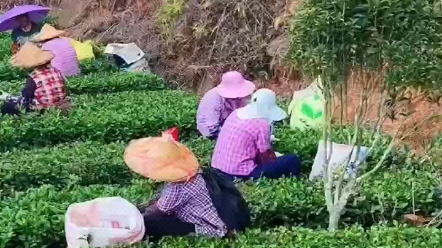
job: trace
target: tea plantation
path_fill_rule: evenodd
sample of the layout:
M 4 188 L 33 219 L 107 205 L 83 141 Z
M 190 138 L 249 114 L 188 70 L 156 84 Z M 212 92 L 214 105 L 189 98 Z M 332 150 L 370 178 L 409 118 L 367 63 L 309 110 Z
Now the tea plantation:
M 149 200 L 159 186 L 130 172 L 123 161 L 123 149 L 131 139 L 158 134 L 162 131 L 173 126 L 179 126 L 182 140 L 195 152 L 203 165 L 208 166 L 214 142 L 197 137 L 195 116 L 199 97 L 189 93 L 170 89 L 166 83 L 155 75 L 133 75 L 119 72 L 104 59 L 99 59 L 82 63 L 83 76 L 69 79 L 68 87 L 76 106 L 68 118 L 54 111 L 41 116 L 24 116 L 20 118 L 1 118 L 0 125 L 0 247 L 12 248 L 21 247 L 66 247 L 64 235 L 64 215 L 69 204 L 106 196 L 120 196 L 137 204 Z M 404 151 L 396 151 L 387 159 L 385 167 L 364 183 L 359 195 L 354 196 L 349 203 L 343 216 L 341 229 L 333 233 L 326 231 L 328 216 L 321 185 L 312 183 L 305 179 L 262 180 L 254 183 L 242 183 L 238 185 L 251 205 L 254 225 L 244 234 L 240 234 L 234 240 L 218 240 L 199 237 L 177 238 L 166 238 L 160 243 L 161 247 L 335 247 L 442 247 L 442 231 L 436 228 L 421 228 L 405 226 L 402 222 L 402 216 L 415 210 L 431 215 L 439 211 L 441 202 L 438 197 L 439 178 L 436 171 L 423 165 L 418 159 L 412 158 Z M 314 158 L 320 133 L 312 130 L 302 132 L 282 127 L 277 130 L 277 151 L 284 153 L 297 153 L 304 162 L 304 174 L 308 175 Z M 18 95 L 24 82 L 26 73 L 10 66 L 8 62 L 10 44 L 7 36 L 0 36 L 0 90 Z M 148 247 L 148 244 L 138 244 L 130 247 Z M 373 161 L 379 153 L 375 152 Z

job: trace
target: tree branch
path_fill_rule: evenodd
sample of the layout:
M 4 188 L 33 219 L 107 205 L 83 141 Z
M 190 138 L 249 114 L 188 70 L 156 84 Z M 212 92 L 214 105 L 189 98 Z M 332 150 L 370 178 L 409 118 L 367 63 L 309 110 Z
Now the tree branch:
M 385 150 L 383 155 L 382 158 L 381 158 L 373 169 L 357 178 L 357 181 L 360 182 L 365 178 L 376 172 L 382 165 L 388 155 L 391 151 L 393 147 L 395 139 L 396 138 L 393 138 L 390 143 L 386 150 Z

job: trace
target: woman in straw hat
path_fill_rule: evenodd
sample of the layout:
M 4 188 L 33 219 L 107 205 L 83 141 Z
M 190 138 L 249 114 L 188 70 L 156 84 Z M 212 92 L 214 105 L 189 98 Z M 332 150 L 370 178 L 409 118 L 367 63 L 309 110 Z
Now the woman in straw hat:
M 197 128 L 202 135 L 213 140 L 217 138 L 220 129 L 227 117 L 236 109 L 245 106 L 250 96 L 255 90 L 256 87 L 254 83 L 245 79 L 239 71 L 229 71 L 222 75 L 221 83 L 216 87 L 207 92 L 202 99 L 199 105 L 197 113 Z
M 55 29 L 52 25 L 45 24 L 42 28 L 40 32 L 31 38 L 30 41 L 37 43 L 41 46 L 42 50 L 51 52 L 55 56 L 51 61 L 52 66 L 61 72 L 62 75 L 66 77 L 71 76 L 76 76 L 80 74 L 80 65 L 77 56 L 76 52 L 69 39 L 60 37 L 65 34 L 65 31 Z
M 251 101 L 248 105 L 233 112 L 226 120 L 221 130 L 217 141 L 212 159 L 212 167 L 220 171 L 230 178 L 246 179 L 263 177 L 275 179 L 280 177 L 293 175 L 297 177 L 300 173 L 301 163 L 297 156 L 293 155 L 285 155 L 277 157 L 272 149 L 271 142 L 271 137 L 272 123 L 285 119 L 287 115 L 284 111 L 276 105 L 276 96 L 274 92 L 268 89 L 260 89 L 253 94 Z
M 207 177 L 211 172 L 203 172 L 199 167 L 198 160 L 188 148 L 176 141 L 169 135 L 163 133 L 163 137 L 154 137 L 144 138 L 132 141 L 125 150 L 124 160 L 130 169 L 143 176 L 159 182 L 167 182 L 162 190 L 158 199 L 146 208 L 140 210 L 144 216 L 146 228 L 146 233 L 151 241 L 155 242 L 165 236 L 185 236 L 191 234 L 203 235 L 213 237 L 226 237 L 233 230 L 243 230 L 249 224 L 241 225 L 230 223 L 238 223 L 239 216 L 246 217 L 245 223 L 250 223 L 250 214 L 241 195 L 232 182 L 227 192 L 238 192 L 233 195 L 223 195 L 216 191 L 223 188 L 224 181 L 212 188 L 213 181 Z M 239 210 L 235 204 L 244 206 Z M 226 182 L 230 182 L 227 178 Z
M 5 102 L 1 109 L 3 115 L 7 114 L 18 115 L 20 114 L 20 107 L 24 107 L 27 112 L 33 110 L 43 110 L 52 107 L 56 107 L 66 111 L 70 106 L 70 102 L 68 97 L 64 79 L 60 72 L 51 66 L 50 63 L 54 56 L 52 53 L 42 50 L 34 44 L 27 42 L 20 50 L 17 54 L 13 56 L 11 61 L 12 65 L 26 69 L 31 69 L 32 71 L 26 79 L 26 84 L 22 92 L 22 97 L 13 97 L 8 94 L 3 94 L 0 96 L 0 100 L 4 100 Z

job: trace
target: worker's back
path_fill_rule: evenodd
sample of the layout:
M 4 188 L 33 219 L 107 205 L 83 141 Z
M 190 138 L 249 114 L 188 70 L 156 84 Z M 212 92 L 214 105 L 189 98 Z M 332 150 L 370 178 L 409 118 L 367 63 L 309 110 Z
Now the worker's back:
M 75 49 L 73 48 L 69 39 L 67 38 L 55 38 L 46 42 L 42 45 L 42 49 L 47 51 L 51 51 L 55 56 L 51 63 L 53 67 L 60 71 L 62 75 L 66 77 L 69 76 L 75 76 L 80 74 L 80 68 L 79 63 Z

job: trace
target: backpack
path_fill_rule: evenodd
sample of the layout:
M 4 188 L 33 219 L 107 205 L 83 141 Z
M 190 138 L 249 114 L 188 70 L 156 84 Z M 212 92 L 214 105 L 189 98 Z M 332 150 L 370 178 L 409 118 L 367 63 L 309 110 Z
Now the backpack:
M 251 225 L 251 214 L 247 203 L 243 197 L 240 191 L 236 188 L 235 184 L 224 175 L 217 171 L 209 168 L 204 168 L 202 175 L 205 180 L 207 189 L 218 214 L 223 222 L 226 224 L 228 231 L 242 232 Z

